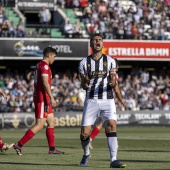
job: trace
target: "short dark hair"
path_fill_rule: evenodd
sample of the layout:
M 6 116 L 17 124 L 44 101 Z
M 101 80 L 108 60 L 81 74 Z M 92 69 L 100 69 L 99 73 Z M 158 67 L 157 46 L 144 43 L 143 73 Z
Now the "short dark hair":
M 43 53 L 44 57 L 48 55 L 50 53 L 55 53 L 57 56 L 58 52 L 56 51 L 57 50 L 51 47 L 46 47 L 43 51 Z
M 96 33 L 92 35 L 90 39 L 90 43 L 92 41 L 95 36 L 100 36 L 103 40 L 103 35 L 100 33 Z

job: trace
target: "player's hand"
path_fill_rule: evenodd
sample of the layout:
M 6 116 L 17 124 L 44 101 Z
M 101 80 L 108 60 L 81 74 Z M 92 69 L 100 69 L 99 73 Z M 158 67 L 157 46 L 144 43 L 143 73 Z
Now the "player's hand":
M 126 103 L 123 101 L 122 104 L 125 110 L 127 109 Z
M 81 85 L 84 90 L 87 90 L 88 88 L 89 83 L 90 81 L 88 77 L 84 74 L 81 74 Z
M 85 84 L 90 82 L 89 78 L 84 74 L 81 74 L 81 78 L 83 83 Z
M 53 98 L 51 101 L 52 108 L 53 108 L 57 107 L 57 103 Z

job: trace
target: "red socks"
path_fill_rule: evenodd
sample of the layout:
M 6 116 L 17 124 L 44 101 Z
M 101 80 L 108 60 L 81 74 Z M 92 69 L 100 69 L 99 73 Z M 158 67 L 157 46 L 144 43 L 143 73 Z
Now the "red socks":
M 2 143 L 2 138 L 0 136 L 0 147 L 1 149 L 4 145 L 3 141 Z
M 90 137 L 92 140 L 99 134 L 100 130 L 95 126 L 92 131 L 90 135 Z
M 32 138 L 33 138 L 35 134 L 29 129 L 25 134 L 21 140 L 19 142 L 22 146 Z
M 49 148 L 54 148 L 55 144 L 54 140 L 55 142 L 55 139 L 54 128 L 47 128 L 46 130 L 46 134 L 48 142 Z

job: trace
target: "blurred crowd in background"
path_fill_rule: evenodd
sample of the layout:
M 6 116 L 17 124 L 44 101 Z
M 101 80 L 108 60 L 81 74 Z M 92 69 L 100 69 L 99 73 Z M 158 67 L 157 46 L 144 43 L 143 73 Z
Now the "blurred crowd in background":
M 161 70 L 149 71 L 145 68 L 140 68 L 136 67 L 136 68 L 131 69 L 130 74 L 125 75 L 120 68 L 119 75 L 119 86 L 121 90 L 121 93 L 125 101 L 127 106 L 127 110 L 137 111 L 140 110 L 170 110 L 170 70 Z M 0 76 L 0 88 L 2 88 L 9 97 L 8 103 L 2 98 L 0 98 L 0 112 L 34 112 L 33 95 L 33 85 L 34 81 L 33 76 L 33 72 L 27 71 L 24 73 L 20 73 L 17 71 L 12 72 L 9 70 L 4 74 Z M 53 94 L 56 100 L 59 104 L 55 111 L 59 112 L 72 110 L 75 111 L 83 111 L 83 102 L 85 98 L 85 91 L 80 88 L 80 80 L 79 75 L 75 72 L 72 73 L 69 69 L 67 72 L 54 74 L 53 78 L 52 89 Z M 115 96 L 116 107 L 118 111 L 124 110 L 121 104 Z
M 14 24 L 14 21 L 9 22 L 11 21 L 9 21 L 4 9 L 0 4 L 0 37 L 25 37 L 25 27 L 22 21 L 18 21 L 18 23 L 16 24 Z
M 76 12 L 74 13 L 82 12 L 82 16 L 80 17 L 81 21 L 85 24 L 87 31 L 89 35 L 93 34 L 94 32 L 98 32 L 103 33 L 106 39 L 137 39 L 141 40 L 143 39 L 148 40 L 146 39 L 153 40 L 166 40 L 170 38 L 170 33 L 169 35 L 170 27 L 170 0 L 135 0 L 131 1 L 121 0 L 66 0 L 68 1 L 63 0 L 59 0 L 58 3 L 62 8 L 73 8 Z
M 64 34 L 66 38 L 82 38 L 83 29 L 85 29 L 87 35 L 86 38 L 92 34 L 96 32 L 102 33 L 106 39 L 127 39 L 150 40 L 170 40 L 170 0 L 131 0 L 57 0 L 57 7 L 61 9 L 72 9 L 77 16 L 77 20 L 74 24 L 70 22 L 69 18 L 65 22 L 64 28 L 62 33 Z M 0 36 L 5 37 L 25 37 L 25 32 L 24 25 L 22 21 L 18 22 L 16 27 L 12 20 L 10 23 L 2 7 L 0 7 Z M 47 33 L 47 28 L 51 28 L 51 14 L 48 8 L 44 6 L 40 10 L 38 14 L 40 20 L 38 24 L 42 24 L 43 29 L 43 33 Z

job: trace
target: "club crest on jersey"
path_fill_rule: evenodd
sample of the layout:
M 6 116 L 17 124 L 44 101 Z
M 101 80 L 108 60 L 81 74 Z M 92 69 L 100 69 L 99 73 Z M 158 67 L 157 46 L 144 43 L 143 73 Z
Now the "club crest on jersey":
M 105 67 L 107 67 L 107 62 L 104 62 L 103 65 Z
M 44 65 L 45 70 L 48 70 L 48 66 L 46 65 Z
M 88 66 L 89 67 L 91 67 L 89 63 Z

